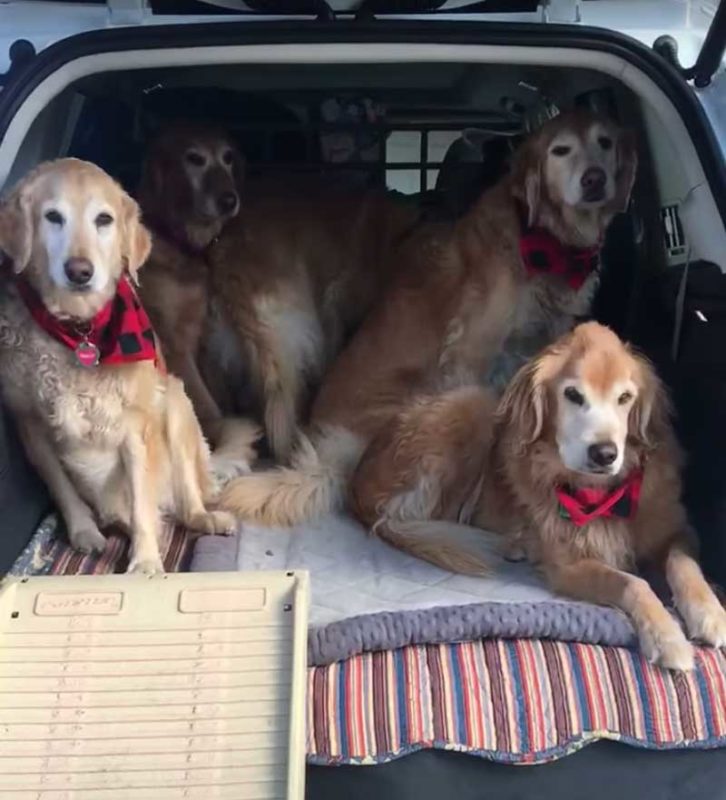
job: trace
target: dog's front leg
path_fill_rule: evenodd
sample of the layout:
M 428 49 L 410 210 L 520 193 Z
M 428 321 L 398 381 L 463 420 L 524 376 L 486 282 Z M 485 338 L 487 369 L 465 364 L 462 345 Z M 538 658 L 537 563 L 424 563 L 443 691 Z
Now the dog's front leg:
M 547 565 L 546 572 L 551 584 L 555 590 L 572 597 L 600 604 L 616 606 L 629 615 L 637 632 L 641 647 L 648 660 L 669 669 L 685 670 L 692 669 L 694 664 L 693 648 L 678 623 L 667 610 L 645 580 L 613 568 L 594 560 L 582 560 L 571 564 Z
M 102 552 L 106 545 L 106 539 L 98 528 L 91 510 L 78 493 L 57 456 L 51 442 L 35 420 L 20 416 L 17 420 L 19 434 L 28 458 L 46 485 L 63 518 L 71 544 L 74 548 L 83 552 Z
M 160 519 L 157 478 L 149 468 L 149 457 L 147 445 L 147 438 L 151 433 L 148 427 L 149 423 L 140 415 L 129 414 L 130 419 L 127 432 L 121 446 L 121 456 L 130 492 L 131 545 L 128 572 L 137 572 L 150 575 L 164 571 L 159 551 Z
M 673 593 L 675 603 L 686 624 L 689 635 L 693 638 L 715 647 L 726 647 L 726 612 L 711 588 L 706 581 L 698 563 L 690 554 L 684 544 L 678 543 L 671 547 L 666 559 L 666 576 Z

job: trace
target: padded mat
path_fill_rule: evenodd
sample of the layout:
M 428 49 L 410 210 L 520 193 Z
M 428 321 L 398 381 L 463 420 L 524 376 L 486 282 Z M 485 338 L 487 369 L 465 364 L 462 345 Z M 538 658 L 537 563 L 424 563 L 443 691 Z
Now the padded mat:
M 498 555 L 499 537 L 482 532 L 482 547 L 488 551 L 493 570 L 486 578 L 461 576 L 447 572 L 397 550 L 371 535 L 349 517 L 333 515 L 286 531 L 244 524 L 235 537 L 202 537 L 196 544 L 191 567 L 192 571 L 290 569 L 306 569 L 311 575 L 311 604 L 308 652 L 309 664 L 327 664 L 362 652 L 396 648 L 411 644 L 427 644 L 493 637 L 516 638 L 546 638 L 621 646 L 635 643 L 633 628 L 625 615 L 618 610 L 556 597 L 546 589 L 536 571 L 526 563 L 511 564 Z

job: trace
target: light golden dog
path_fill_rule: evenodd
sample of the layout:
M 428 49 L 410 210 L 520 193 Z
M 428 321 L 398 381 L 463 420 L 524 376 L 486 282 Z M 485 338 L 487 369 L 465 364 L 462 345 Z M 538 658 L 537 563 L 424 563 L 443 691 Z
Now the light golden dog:
M 505 393 L 494 418 L 494 402 L 489 390 L 469 386 L 415 401 L 381 430 L 356 470 L 351 483 L 351 504 L 356 516 L 374 532 L 397 546 L 448 569 L 476 574 L 487 570 L 487 537 L 471 524 L 508 535 L 508 549 L 540 565 L 552 589 L 575 598 L 618 607 L 630 615 L 646 657 L 669 668 L 687 669 L 693 666 L 693 650 L 677 623 L 644 580 L 633 573 L 637 566 L 652 564 L 664 569 L 675 601 L 690 636 L 712 646 L 726 646 L 726 613 L 706 582 L 692 553 L 693 538 L 681 501 L 680 454 L 670 422 L 667 395 L 649 364 L 630 350 L 609 329 L 589 322 L 560 339 L 519 371 Z
M 165 511 L 191 529 L 205 533 L 230 533 L 235 519 L 227 512 L 206 510 L 205 504 L 210 498 L 209 452 L 181 382 L 157 369 L 152 330 L 131 286 L 150 249 L 150 236 L 140 223 L 137 204 L 103 171 L 91 164 L 70 158 L 43 164 L 21 181 L 0 206 L 0 249 L 9 263 L 0 296 L 0 379 L 4 401 L 15 418 L 27 454 L 46 483 L 64 519 L 72 545 L 84 551 L 103 550 L 106 541 L 99 528 L 116 523 L 127 529 L 131 539 L 129 571 L 152 573 L 163 570 L 158 545 L 161 516 Z
M 528 139 L 516 154 L 511 174 L 482 196 L 469 213 L 456 224 L 427 227 L 406 241 L 393 258 L 400 273 L 326 376 L 312 411 L 313 437 L 294 454 L 293 468 L 247 476 L 226 487 L 223 500 L 242 515 L 271 524 L 288 525 L 316 516 L 343 502 L 349 473 L 382 426 L 416 396 L 483 381 L 501 388 L 522 362 L 573 326 L 575 318 L 587 312 L 597 281 L 597 250 L 611 219 L 627 205 L 636 170 L 636 158 L 631 136 L 607 120 L 583 111 L 556 117 Z
M 316 389 L 325 369 L 378 296 L 390 273 L 386 253 L 416 222 L 416 211 L 389 200 L 379 192 L 341 189 L 319 180 L 291 177 L 246 181 L 241 189 L 242 161 L 227 136 L 209 128 L 174 127 L 167 131 L 150 147 L 139 197 L 145 217 L 155 234 L 154 249 L 142 283 L 142 294 L 163 343 L 170 369 L 183 379 L 203 427 L 215 444 L 224 441 L 230 425 L 220 427 L 224 414 L 243 412 L 249 400 L 262 419 L 273 456 L 283 462 L 289 457 L 300 419 L 307 415 L 309 391 Z

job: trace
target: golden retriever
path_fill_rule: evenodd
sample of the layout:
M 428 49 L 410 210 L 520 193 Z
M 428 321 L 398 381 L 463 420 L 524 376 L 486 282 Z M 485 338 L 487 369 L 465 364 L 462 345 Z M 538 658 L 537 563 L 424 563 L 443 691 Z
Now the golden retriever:
M 163 570 L 158 547 L 161 514 L 166 512 L 191 529 L 206 533 L 227 533 L 234 529 L 234 518 L 226 512 L 206 510 L 205 504 L 210 498 L 209 452 L 181 382 L 156 367 L 152 330 L 131 286 L 150 251 L 150 236 L 140 222 L 138 206 L 110 177 L 93 164 L 71 158 L 43 164 L 25 177 L 0 206 L 0 249 L 11 266 L 3 272 L 0 299 L 0 379 L 4 401 L 16 420 L 24 447 L 60 510 L 73 546 L 84 551 L 102 550 L 106 542 L 99 528 L 116 523 L 128 530 L 131 542 L 129 570 L 149 574 Z
M 240 372 L 232 366 L 238 357 L 248 369 L 261 406 L 265 429 L 274 456 L 281 462 L 288 459 L 310 394 L 315 392 L 327 368 L 351 333 L 355 331 L 395 268 L 388 257 L 393 248 L 416 225 L 416 210 L 391 200 L 377 191 L 348 190 L 308 178 L 284 180 L 269 178 L 249 187 L 249 199 L 237 224 L 228 225 L 211 255 L 213 292 L 218 308 L 218 340 L 212 340 L 212 351 L 218 341 L 228 361 L 227 374 Z
M 225 476 L 247 471 L 255 456 L 253 445 L 259 434 L 255 426 L 241 419 L 225 419 L 200 369 L 200 350 L 208 324 L 209 310 L 209 281 L 208 252 L 224 228 L 239 213 L 245 163 L 231 140 L 221 131 L 203 125 L 175 124 L 162 130 L 152 142 L 146 155 L 138 196 L 145 224 L 153 232 L 153 246 L 140 283 L 139 292 L 161 342 L 166 362 L 171 372 L 182 380 L 206 436 L 215 449 L 215 464 Z
M 360 463 L 351 481 L 351 504 L 356 516 L 376 533 L 401 548 L 450 570 L 473 573 L 487 570 L 484 534 L 469 523 L 508 535 L 510 551 L 518 551 L 540 565 L 551 587 L 564 595 L 621 608 L 631 618 L 647 658 L 668 668 L 687 669 L 693 666 L 693 650 L 679 627 L 645 580 L 633 573 L 637 566 L 651 563 L 664 568 L 676 605 L 692 637 L 714 646 L 726 646 L 726 613 L 705 580 L 692 554 L 693 539 L 681 501 L 680 454 L 670 422 L 668 397 L 650 365 L 621 342 L 613 332 L 595 323 L 586 323 L 567 334 L 521 369 L 508 387 L 493 418 L 493 399 L 488 389 L 467 387 L 416 400 L 382 429 Z
M 314 443 L 304 442 L 293 459 L 293 468 L 247 476 L 226 487 L 224 501 L 243 515 L 272 524 L 292 524 L 321 513 L 342 502 L 349 473 L 381 426 L 417 395 L 484 381 L 498 387 L 503 385 L 523 360 L 573 326 L 575 318 L 587 312 L 597 280 L 596 251 L 613 216 L 626 207 L 634 179 L 636 160 L 632 137 L 613 123 L 587 112 L 572 112 L 553 119 L 521 145 L 508 176 L 484 194 L 468 214 L 454 225 L 430 226 L 406 240 L 394 257 L 399 274 L 330 370 L 313 405 Z

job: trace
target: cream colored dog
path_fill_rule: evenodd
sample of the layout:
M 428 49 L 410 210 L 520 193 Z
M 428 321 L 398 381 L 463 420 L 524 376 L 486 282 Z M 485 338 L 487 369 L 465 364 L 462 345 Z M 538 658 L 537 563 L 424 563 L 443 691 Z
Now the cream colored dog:
M 106 541 L 99 528 L 112 524 L 124 526 L 131 538 L 129 571 L 151 574 L 163 570 L 157 543 L 163 511 L 191 529 L 206 533 L 226 534 L 234 528 L 234 518 L 224 511 L 208 511 L 204 506 L 210 495 L 209 452 L 181 383 L 157 368 L 153 333 L 131 285 L 150 251 L 150 237 L 139 221 L 138 205 L 107 175 L 94 165 L 71 158 L 43 164 L 27 176 L 0 206 L 0 248 L 11 268 L 5 271 L 0 302 L 0 377 L 4 401 L 14 415 L 27 455 L 45 481 L 63 517 L 73 546 L 84 551 L 103 550 Z

